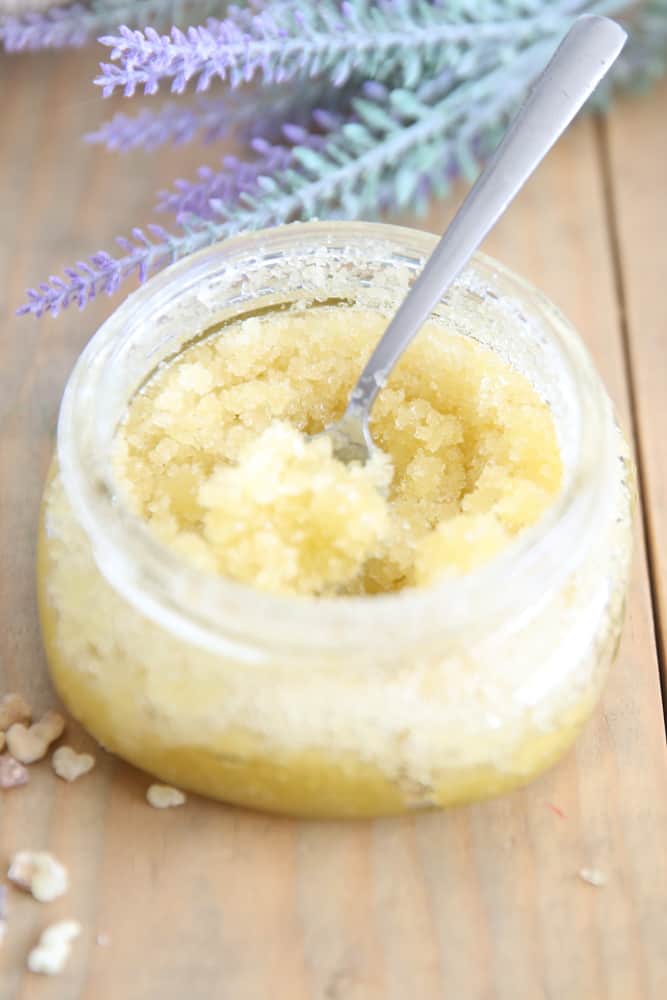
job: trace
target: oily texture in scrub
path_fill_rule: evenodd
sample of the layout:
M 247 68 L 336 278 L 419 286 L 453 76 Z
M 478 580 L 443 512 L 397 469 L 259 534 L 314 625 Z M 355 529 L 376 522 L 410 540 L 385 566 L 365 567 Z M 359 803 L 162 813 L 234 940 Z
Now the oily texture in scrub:
M 441 574 L 466 572 L 494 555 L 518 533 L 538 519 L 559 489 L 563 470 L 551 412 L 524 376 L 471 339 L 444 334 L 441 327 L 426 325 L 381 392 L 373 410 L 371 433 L 387 458 L 362 466 L 346 467 L 332 457 L 329 439 L 307 440 L 341 415 L 351 388 L 388 320 L 377 312 L 341 306 L 294 310 L 241 320 L 192 345 L 158 371 L 134 399 L 116 440 L 116 476 L 134 508 L 163 541 L 201 569 L 276 592 L 312 595 L 372 594 L 432 584 Z

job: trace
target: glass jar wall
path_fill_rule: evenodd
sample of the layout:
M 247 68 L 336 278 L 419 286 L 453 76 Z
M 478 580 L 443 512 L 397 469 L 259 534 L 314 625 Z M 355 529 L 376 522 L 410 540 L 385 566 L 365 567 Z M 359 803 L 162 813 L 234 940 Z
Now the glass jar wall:
M 294 814 L 324 816 L 377 815 L 455 803 L 498 793 L 528 780 L 561 756 L 594 708 L 619 639 L 630 555 L 632 468 L 608 398 L 577 335 L 546 299 L 491 259 L 479 256 L 433 314 L 444 334 L 472 337 L 526 375 L 553 414 L 564 465 L 564 488 L 545 516 L 490 563 L 465 576 L 427 588 L 372 596 L 314 599 L 267 594 L 196 570 L 161 545 L 124 504 L 112 467 L 113 438 L 132 398 L 158 366 L 200 336 L 224 336 L 225 324 L 247 315 L 324 303 L 359 305 L 391 315 L 435 244 L 435 237 L 409 230 L 359 223 L 308 223 L 240 237 L 184 260 L 145 285 L 118 309 L 90 342 L 69 379 L 59 420 L 57 454 L 44 497 L 39 570 L 40 605 L 46 650 L 55 684 L 69 709 L 106 748 L 172 784 L 232 802 Z

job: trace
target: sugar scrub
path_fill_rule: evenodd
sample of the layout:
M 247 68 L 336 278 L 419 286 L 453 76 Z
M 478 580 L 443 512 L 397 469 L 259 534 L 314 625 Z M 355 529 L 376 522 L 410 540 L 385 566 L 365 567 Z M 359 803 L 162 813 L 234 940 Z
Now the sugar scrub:
M 469 571 L 501 550 L 518 532 L 537 521 L 560 487 L 563 469 L 551 413 L 524 376 L 471 338 L 443 335 L 442 326 L 426 325 L 378 397 L 371 420 L 372 435 L 385 456 L 362 467 L 336 461 L 327 438 L 307 439 L 341 415 L 351 388 L 388 320 L 376 311 L 336 306 L 278 312 L 244 319 L 192 345 L 159 369 L 132 401 L 116 441 L 115 471 L 134 508 L 164 543 L 201 569 L 270 591 L 309 595 L 373 594 L 432 584 L 442 575 Z
M 370 351 L 438 240 L 426 233 L 367 224 L 325 222 L 241 235 L 184 260 L 148 282 L 114 312 L 81 354 L 67 384 L 59 418 L 57 453 L 44 494 L 39 546 L 39 611 L 51 677 L 66 708 L 106 749 L 152 774 L 156 783 L 242 805 L 300 816 L 376 816 L 471 801 L 523 784 L 566 752 L 597 702 L 620 636 L 631 546 L 632 466 L 613 408 L 580 338 L 548 301 L 497 262 L 478 256 L 434 312 L 375 403 L 372 431 L 387 460 L 369 469 L 346 468 L 331 459 L 324 442 L 306 440 L 339 415 Z

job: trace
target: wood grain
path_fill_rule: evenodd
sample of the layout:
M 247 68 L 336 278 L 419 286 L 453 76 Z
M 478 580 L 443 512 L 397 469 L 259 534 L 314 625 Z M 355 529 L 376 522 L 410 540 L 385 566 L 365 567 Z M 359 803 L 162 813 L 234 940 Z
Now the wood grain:
M 65 899 L 44 907 L 12 890 L 9 934 L 0 955 L 0 1000 L 406 1000 L 662 1000 L 667 994 L 667 763 L 646 559 L 640 530 L 626 634 L 601 708 L 566 761 L 524 791 L 484 804 L 416 818 L 368 823 L 300 823 L 247 813 L 196 799 L 170 814 L 152 810 L 143 802 L 147 777 L 99 752 L 97 770 L 71 787 L 56 781 L 45 764 L 31 769 L 31 785 L 0 800 L 0 863 L 17 847 L 49 847 L 69 865 L 73 887 Z M 111 112 L 85 84 L 94 72 L 94 55 L 0 60 L 0 92 L 13 95 L 5 107 L 0 169 L 2 327 L 0 342 L 0 663 L 2 689 L 21 688 L 40 709 L 53 703 L 36 626 L 33 574 L 36 517 L 62 386 L 75 356 L 111 305 L 107 302 L 39 324 L 12 318 L 24 287 L 145 219 L 153 191 L 214 155 L 197 149 L 122 160 L 79 144 L 79 136 Z M 628 429 L 632 430 L 613 228 L 617 224 L 635 377 L 645 399 L 638 409 L 642 454 L 660 455 L 660 391 L 651 366 L 664 313 L 658 265 L 667 248 L 664 225 L 643 245 L 634 204 L 647 225 L 664 190 L 656 134 L 664 112 L 665 89 L 619 108 L 611 128 L 611 160 L 593 122 L 580 122 L 549 158 L 489 241 L 488 249 L 542 287 L 584 333 Z M 46 981 L 24 973 L 26 953 L 45 924 L 61 916 L 80 918 L 85 930 L 64 976 Z M 664 479 L 647 476 L 654 543 L 664 537 Z M 582 866 L 597 866 L 609 876 L 606 888 L 588 887 L 576 875 Z M 451 211 L 451 203 L 435 208 L 425 225 L 439 231 Z M 612 170 L 615 215 L 609 213 L 604 177 Z M 633 162 L 652 148 L 657 167 Z M 74 729 L 72 743 L 83 748 L 90 742 Z M 109 945 L 95 944 L 99 933 L 109 934 Z
M 651 545 L 658 626 L 664 671 L 667 648 L 667 475 L 665 435 L 667 424 L 667 285 L 665 281 L 665 247 L 667 243 L 667 84 L 663 81 L 650 101 L 626 101 L 607 126 L 605 135 L 609 164 L 609 185 L 624 308 L 629 362 L 633 382 L 636 416 L 640 437 L 641 472 L 647 500 L 646 519 Z

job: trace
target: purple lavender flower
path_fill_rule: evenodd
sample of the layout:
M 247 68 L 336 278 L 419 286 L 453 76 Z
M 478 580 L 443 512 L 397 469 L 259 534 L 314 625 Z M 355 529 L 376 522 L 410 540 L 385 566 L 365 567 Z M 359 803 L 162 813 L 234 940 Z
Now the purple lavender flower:
M 10 16 L 4 19 L 0 25 L 0 35 L 6 51 L 33 50 L 46 48 L 77 47 L 83 46 L 91 37 L 91 21 L 94 17 L 88 9 L 77 3 L 70 7 L 55 7 L 42 11 L 27 12 L 23 14 Z M 102 26 L 96 18 L 97 31 Z
M 444 194 L 453 175 L 472 176 L 499 139 L 508 119 L 574 17 L 583 10 L 608 14 L 625 11 L 627 0 L 485 0 L 477 4 L 455 0 L 248 0 L 250 6 L 229 8 L 228 18 L 162 36 L 152 27 L 143 32 L 124 27 L 103 42 L 111 47 L 111 64 L 103 65 L 97 82 L 107 95 L 119 87 L 128 95 L 140 88 L 152 95 L 164 80 L 178 93 L 191 82 L 204 91 L 216 76 L 236 88 L 251 80 L 265 84 L 240 100 L 233 94 L 203 98 L 181 110 L 174 104 L 131 116 L 117 115 L 89 138 L 115 149 L 153 148 L 166 142 L 185 142 L 197 135 L 218 139 L 230 126 L 250 149 L 250 161 L 227 156 L 220 169 L 202 167 L 194 181 L 180 181 L 160 198 L 159 208 L 176 213 L 176 233 L 154 225 L 118 241 L 123 254 L 116 258 L 102 251 L 31 290 L 21 312 L 42 315 L 76 303 L 82 306 L 100 292 L 112 294 L 127 277 L 143 278 L 175 260 L 234 233 L 311 217 L 366 217 L 397 209 L 422 210 L 430 197 Z M 214 4 L 220 0 L 91 0 L 93 8 L 71 8 L 0 22 L 0 35 L 11 48 L 80 43 L 93 17 L 125 16 L 123 4 L 130 2 L 135 26 L 183 3 Z M 623 83 L 652 79 L 667 66 L 667 0 L 643 0 L 631 25 L 633 36 L 616 74 Z
M 207 89 L 215 76 L 235 87 L 259 77 L 265 85 L 327 74 L 334 86 L 341 86 L 359 70 L 369 78 L 395 75 L 407 86 L 415 86 L 422 76 L 458 64 L 464 53 L 475 48 L 496 51 L 504 44 L 512 47 L 533 36 L 538 28 L 537 18 L 545 19 L 544 10 L 534 17 L 517 18 L 507 6 L 499 18 L 482 23 L 470 19 L 463 4 L 452 4 L 446 9 L 425 0 L 391 0 L 377 5 L 366 0 L 342 3 L 324 0 L 312 4 L 273 0 L 256 16 L 244 8 L 231 8 L 226 21 L 210 19 L 206 26 L 190 27 L 186 33 L 174 27 L 168 36 L 149 28 L 142 32 L 122 26 L 117 34 L 99 39 L 110 48 L 111 63 L 102 63 L 100 76 L 95 80 L 107 97 L 119 87 L 127 97 L 141 87 L 146 94 L 156 94 L 162 81 L 171 80 L 171 91 L 181 94 L 193 79 L 199 92 Z M 563 16 L 558 14 L 546 20 L 564 26 Z
M 137 26 L 151 23 L 167 26 L 180 21 L 187 11 L 194 11 L 199 18 L 220 9 L 221 3 L 214 0 L 94 0 L 92 6 L 76 3 L 66 6 L 53 6 L 44 10 L 27 11 L 23 13 L 10 15 L 0 21 L 0 38 L 6 51 L 11 52 L 52 48 L 80 47 L 93 39 L 102 32 L 115 29 L 122 22 Z
M 80 261 L 73 267 L 65 269 L 65 281 L 56 275 L 27 292 L 27 302 L 18 309 L 18 315 L 31 314 L 38 318 L 48 312 L 55 317 L 63 309 L 75 303 L 81 309 L 99 294 L 113 295 L 122 282 L 134 276 L 142 283 L 151 273 L 223 237 L 230 226 L 208 224 L 196 225 L 192 224 L 181 226 L 181 235 L 174 236 L 161 227 L 152 225 L 147 228 L 158 242 L 154 242 L 142 229 L 133 229 L 133 241 L 119 236 L 117 242 L 125 252 L 124 257 L 116 258 L 103 251 L 94 254 L 89 261 Z
M 191 215 L 211 219 L 217 214 L 211 208 L 212 201 L 232 207 L 242 194 L 256 191 L 259 178 L 270 176 L 287 168 L 292 160 L 292 151 L 289 147 L 271 145 L 259 139 L 255 144 L 255 150 L 261 154 L 253 162 L 246 162 L 234 156 L 226 156 L 223 161 L 223 170 L 217 171 L 208 166 L 201 166 L 198 171 L 198 180 L 194 182 L 179 179 L 175 181 L 173 192 L 162 192 L 156 209 L 173 213 L 180 219 Z M 262 144 L 266 148 L 258 149 Z
M 201 166 L 198 171 L 198 180 L 193 182 L 180 179 L 175 182 L 173 191 L 162 193 L 156 209 L 174 213 L 179 220 L 193 215 L 205 219 L 212 219 L 220 215 L 221 211 L 230 212 L 242 196 L 258 192 L 262 178 L 269 178 L 280 174 L 295 164 L 294 148 L 298 146 L 314 150 L 326 149 L 325 135 L 312 132 L 297 124 L 288 122 L 281 127 L 286 144 L 276 145 L 258 137 L 251 140 L 250 147 L 256 158 L 248 162 L 231 155 L 223 159 L 223 170 L 217 171 L 208 166 Z M 211 208 L 214 202 L 217 209 Z M 314 112 L 313 119 L 318 117 Z
M 322 119 L 316 123 L 323 132 L 327 130 L 327 120 L 337 126 L 349 109 L 349 102 L 352 94 L 348 89 L 332 90 L 327 84 L 313 84 L 306 95 L 287 89 L 273 88 L 269 94 L 262 91 L 251 93 L 235 91 L 216 97 L 198 96 L 189 103 L 166 101 L 159 109 L 143 108 L 135 116 L 119 112 L 93 132 L 84 137 L 87 142 L 105 145 L 109 150 L 123 152 L 138 148 L 152 150 L 166 144 L 180 145 L 201 137 L 206 144 L 216 141 L 233 132 L 249 142 L 258 137 L 277 144 L 283 137 L 283 128 L 286 120 L 300 126 L 309 126 L 315 108 L 320 104 L 327 104 L 326 110 L 316 112 Z
M 354 116 L 322 136 L 305 133 L 300 126 L 286 125 L 284 132 L 299 144 L 280 149 L 256 141 L 255 148 L 261 166 L 244 174 L 235 160 L 222 178 L 205 175 L 199 187 L 184 185 L 175 195 L 184 199 L 195 198 L 200 208 L 205 199 L 207 215 L 183 214 L 179 216 L 180 234 L 174 235 L 158 225 L 148 227 L 151 238 L 143 231 L 135 228 L 132 240 L 118 239 L 125 256 L 116 259 L 103 252 L 65 272 L 67 281 L 56 277 L 28 292 L 28 301 L 20 311 L 38 316 L 48 311 L 54 315 L 74 301 L 81 306 L 101 292 L 114 293 L 122 280 L 134 275 L 142 281 L 151 273 L 188 254 L 236 232 L 312 217 L 350 217 L 375 214 L 380 206 L 404 206 L 413 195 L 423 194 L 427 184 L 437 187 L 440 179 L 466 153 L 459 137 L 461 130 L 472 138 L 477 127 L 487 125 L 508 110 L 498 96 L 499 69 L 479 82 L 473 103 L 465 89 L 449 93 L 431 106 L 422 103 L 417 95 L 397 90 L 373 91 L 378 99 L 374 102 L 367 97 L 353 101 Z M 527 51 L 513 63 L 514 85 L 507 98 L 513 102 L 544 62 L 545 42 Z M 268 159 L 274 157 L 271 174 L 263 173 Z M 218 184 L 221 197 L 215 197 L 210 188 Z M 480 114 L 479 107 L 493 109 Z
M 233 116 L 227 97 L 213 98 L 199 98 L 191 107 L 170 101 L 157 111 L 146 107 L 134 116 L 119 112 L 93 132 L 86 135 L 84 140 L 93 144 L 104 144 L 109 150 L 124 152 L 137 148 L 152 150 L 164 144 L 180 145 L 191 141 L 201 134 L 205 142 L 212 142 L 223 137 L 228 133 Z

